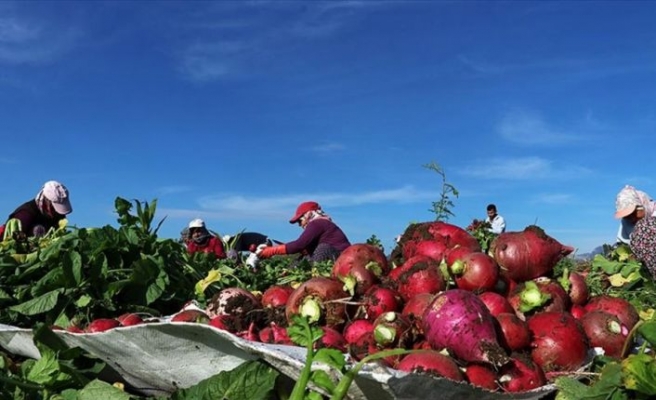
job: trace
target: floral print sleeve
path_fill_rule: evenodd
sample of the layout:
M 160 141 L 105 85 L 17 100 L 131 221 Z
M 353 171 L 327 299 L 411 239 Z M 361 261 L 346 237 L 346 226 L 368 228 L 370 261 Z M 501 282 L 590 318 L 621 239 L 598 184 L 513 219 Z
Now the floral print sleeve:
M 630 246 L 633 253 L 643 264 L 649 271 L 655 279 L 656 277 L 656 218 L 652 217 L 644 217 L 637 222 L 631 236 Z

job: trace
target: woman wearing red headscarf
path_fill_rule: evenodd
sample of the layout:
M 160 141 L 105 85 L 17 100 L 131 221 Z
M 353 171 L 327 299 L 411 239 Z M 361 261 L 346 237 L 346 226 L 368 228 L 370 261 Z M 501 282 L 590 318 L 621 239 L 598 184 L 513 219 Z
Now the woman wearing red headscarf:
M 303 230 L 298 239 L 281 245 L 267 247 L 261 250 L 258 254 L 259 258 L 268 258 L 275 255 L 296 254 L 303 254 L 308 260 L 313 262 L 331 260 L 335 260 L 341 253 L 345 249 L 350 246 L 350 242 L 344 233 L 321 208 L 319 204 L 313 201 L 309 201 L 300 204 L 297 208 L 295 214 L 288 222 L 294 224 L 298 223 Z

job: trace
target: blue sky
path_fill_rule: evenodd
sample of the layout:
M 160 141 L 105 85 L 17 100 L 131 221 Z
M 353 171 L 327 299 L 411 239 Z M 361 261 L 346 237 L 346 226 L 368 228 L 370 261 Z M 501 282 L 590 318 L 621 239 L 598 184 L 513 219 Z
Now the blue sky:
M 656 2 L 639 2 L 307 1 L 101 2 L 0 2 L 0 166 L 3 170 L 0 209 L 6 214 L 35 195 L 45 180 L 56 179 L 69 186 L 74 209 L 68 221 L 77 226 L 117 225 L 113 205 L 115 197 L 158 202 L 158 219 L 166 217 L 159 236 L 175 238 L 190 219 L 201 217 L 217 232 L 258 231 L 285 242 L 296 238 L 301 230 L 287 222 L 300 201 L 317 200 L 355 243 L 377 235 L 389 251 L 394 237 L 410 223 L 434 219 L 430 203 L 440 198 L 441 176 L 421 166 L 435 161 L 443 168 L 447 181 L 459 190 L 450 222 L 464 227 L 474 218 L 484 218 L 487 203 L 496 203 L 510 231 L 536 223 L 558 240 L 584 253 L 601 244 L 614 242 L 618 223 L 613 217 L 615 196 L 624 184 L 632 184 L 651 194 L 656 193 L 654 148 L 656 121 Z

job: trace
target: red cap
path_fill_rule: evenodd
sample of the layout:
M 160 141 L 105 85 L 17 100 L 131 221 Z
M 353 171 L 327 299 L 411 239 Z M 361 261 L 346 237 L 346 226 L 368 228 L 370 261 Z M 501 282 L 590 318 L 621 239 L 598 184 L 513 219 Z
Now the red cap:
M 307 201 L 309 202 L 304 202 L 299 205 L 296 210 L 295 215 L 291 218 L 289 222 L 293 224 L 297 222 L 303 215 L 309 211 L 316 211 L 321 209 L 318 203 L 313 201 Z

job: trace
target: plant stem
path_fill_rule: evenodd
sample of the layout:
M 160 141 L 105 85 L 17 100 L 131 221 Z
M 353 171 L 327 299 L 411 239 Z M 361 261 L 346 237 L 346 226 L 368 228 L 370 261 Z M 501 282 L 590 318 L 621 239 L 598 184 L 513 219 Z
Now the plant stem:
M 313 361 L 314 353 L 314 343 L 310 340 L 306 346 L 307 350 L 306 361 L 298 380 L 295 385 L 290 396 L 289 395 L 289 400 L 303 400 L 305 397 L 305 392 L 306 388 L 311 376 L 311 370 Z M 312 333 L 310 327 L 307 323 L 304 323 L 303 326 L 306 331 L 307 337 L 312 337 Z

